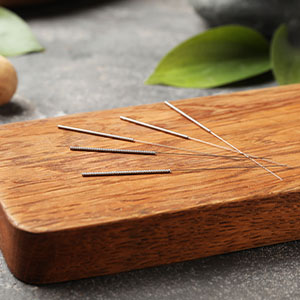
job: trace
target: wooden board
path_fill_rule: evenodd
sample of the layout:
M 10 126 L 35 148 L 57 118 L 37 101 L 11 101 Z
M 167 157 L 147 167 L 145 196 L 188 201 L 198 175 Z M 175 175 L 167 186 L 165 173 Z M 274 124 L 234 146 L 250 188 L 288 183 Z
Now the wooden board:
M 92 146 L 99 147 L 166 151 L 150 146 L 109 139 L 57 129 L 60 124 L 133 137 L 138 139 L 217 154 L 226 155 L 230 153 L 118 120 L 120 115 L 133 118 L 187 134 L 191 136 L 222 145 L 219 141 L 161 103 L 26 122 L 10 124 L 0 126 L 1 141 L 0 162 L 0 246 L 9 267 L 15 276 L 24 281 L 32 283 L 43 283 L 63 281 L 124 271 L 192 259 L 292 240 L 300 239 L 300 174 L 299 170 L 300 134 L 300 85 L 292 85 L 262 90 L 250 91 L 233 94 L 183 100 L 171 102 L 244 151 L 259 156 L 267 156 L 292 168 L 271 168 L 284 179 L 278 180 L 260 168 L 243 168 L 256 165 L 247 160 L 236 161 L 220 158 L 178 156 L 162 154 L 152 157 L 116 154 L 107 154 L 69 151 L 69 146 Z M 92 178 L 83 178 L 80 172 L 141 169 L 156 169 L 170 168 L 175 171 L 171 174 Z M 196 168 L 218 168 L 213 170 L 195 171 L 181 171 Z M 232 166 L 241 168 L 225 169 Z

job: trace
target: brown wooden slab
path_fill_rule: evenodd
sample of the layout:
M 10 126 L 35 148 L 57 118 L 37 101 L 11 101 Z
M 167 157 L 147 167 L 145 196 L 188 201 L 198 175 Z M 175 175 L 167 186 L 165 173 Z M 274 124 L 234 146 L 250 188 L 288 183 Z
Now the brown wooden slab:
M 9 267 L 15 276 L 26 282 L 35 283 L 56 282 L 106 274 L 185 260 L 293 240 L 300 238 L 300 177 L 299 166 L 300 138 L 300 85 L 293 85 L 262 90 L 176 101 L 171 102 L 204 124 L 245 152 L 260 156 L 267 156 L 278 162 L 290 165 L 294 168 L 272 168 L 285 180 L 281 181 L 259 168 L 205 170 L 197 172 L 175 171 L 171 174 L 92 178 L 82 178 L 81 172 L 98 171 L 167 168 L 176 169 L 209 168 L 236 166 L 256 166 L 249 161 L 234 161 L 217 158 L 159 155 L 154 157 L 69 151 L 69 146 L 89 146 L 113 148 L 154 150 L 154 147 L 108 139 L 57 129 L 58 124 L 128 136 L 143 140 L 225 155 L 230 153 L 118 120 L 120 115 L 137 119 L 222 145 L 223 144 L 161 103 L 99 112 L 93 112 L 50 119 L 10 124 L 0 126 L 1 143 L 0 160 L 0 245 Z

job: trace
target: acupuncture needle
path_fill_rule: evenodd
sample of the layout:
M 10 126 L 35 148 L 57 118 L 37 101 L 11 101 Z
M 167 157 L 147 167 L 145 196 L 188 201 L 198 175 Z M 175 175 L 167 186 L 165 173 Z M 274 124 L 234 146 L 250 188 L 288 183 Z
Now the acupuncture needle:
M 237 157 L 235 156 L 218 155 L 205 153 L 200 154 L 198 153 L 186 153 L 170 152 L 150 151 L 145 150 L 127 149 L 120 149 L 106 148 L 92 147 L 74 146 L 70 146 L 70 150 L 75 151 L 97 152 L 106 153 L 130 154 L 143 155 L 151 155 L 164 154 L 168 155 L 189 156 L 203 156 L 227 158 L 236 160 Z
M 192 150 L 184 148 L 171 146 L 163 144 L 149 142 L 141 140 L 133 139 L 135 138 L 121 136 L 112 134 L 94 131 L 80 128 L 73 127 L 62 125 L 57 125 L 57 128 L 71 131 L 98 136 L 125 141 L 128 142 L 145 144 L 153 146 L 161 147 L 174 150 L 178 150 L 193 153 L 204 156 L 220 157 L 232 159 L 236 160 L 238 158 L 234 156 L 230 156 L 213 154 L 201 152 L 196 150 Z
M 95 177 L 114 176 L 135 175 L 142 175 L 163 174 L 168 174 L 176 172 L 193 172 L 210 171 L 234 169 L 245 169 L 258 168 L 255 166 L 227 166 L 221 167 L 223 166 L 219 167 L 204 168 L 190 169 L 157 169 L 135 170 L 113 171 L 88 172 L 84 172 L 80 174 L 84 177 Z
M 149 151 L 145 150 L 127 149 L 122 149 L 116 148 L 118 149 L 108 148 L 90 147 L 74 146 L 70 146 L 70 150 L 75 151 L 79 151 L 107 153 L 125 154 L 144 155 L 152 155 L 156 156 L 158 154 L 174 155 L 183 156 L 200 156 L 200 154 L 188 153 L 181 153 L 167 152 Z M 223 168 L 259 168 L 259 166 L 237 166 L 229 167 L 227 166 Z M 212 170 L 222 168 L 224 167 L 217 167 L 215 168 L 203 168 L 200 170 Z M 273 165 L 272 165 L 268 165 L 268 167 L 277 167 Z M 197 169 L 186 169 L 189 170 L 199 170 Z M 225 157 L 228 158 L 228 156 Z
M 189 136 L 187 135 L 160 127 L 150 124 L 135 120 L 127 117 L 121 116 L 120 117 L 121 120 L 133 123 L 139 125 L 149 128 L 159 131 L 175 136 L 185 139 L 193 139 Z M 214 144 L 203 140 L 198 139 L 194 139 L 195 141 L 211 146 L 217 148 L 233 152 L 232 149 Z
M 170 130 L 160 127 L 147 123 L 143 122 L 130 118 L 122 116 L 120 116 L 120 119 L 134 124 L 139 125 L 155 130 L 168 134 L 181 138 L 189 140 L 191 140 L 209 145 L 218 148 L 235 153 L 240 153 L 230 148 L 229 148 L 221 146 L 211 143 L 195 138 L 189 136 L 175 131 Z M 277 165 L 286 167 L 286 165 L 278 163 L 272 160 L 263 157 L 259 157 L 251 155 L 248 155 L 249 157 L 266 161 Z
M 199 122 L 194 119 L 190 116 L 171 104 L 167 101 L 163 102 L 172 109 L 176 111 L 178 113 L 204 130 L 218 139 L 233 149 L 237 152 L 250 160 L 278 179 L 282 181 L 283 179 L 279 176 L 258 162 L 250 156 L 247 154 L 243 152 L 233 145 L 227 141 Z

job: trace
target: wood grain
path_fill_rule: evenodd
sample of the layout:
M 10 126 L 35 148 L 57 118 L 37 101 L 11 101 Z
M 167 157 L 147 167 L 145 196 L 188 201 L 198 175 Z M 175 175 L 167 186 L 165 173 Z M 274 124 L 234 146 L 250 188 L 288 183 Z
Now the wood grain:
M 213 255 L 292 240 L 300 239 L 300 165 L 299 161 L 300 143 L 300 85 L 292 85 L 283 87 L 183 100 L 171 102 L 190 115 L 245 152 L 260 156 L 267 156 L 283 164 L 288 164 L 292 168 L 272 167 L 284 180 L 280 181 L 260 168 L 241 168 L 254 165 L 248 160 L 234 161 L 221 158 L 191 157 L 160 154 L 154 157 L 130 155 L 70 151 L 68 146 L 82 146 L 166 151 L 161 149 L 136 143 L 130 143 L 57 129 L 58 124 L 127 136 L 138 139 L 212 153 L 225 155 L 230 153 L 118 120 L 121 115 L 147 122 L 222 145 L 220 142 L 161 103 L 26 122 L 3 125 L 0 129 L 2 139 L 0 155 L 0 245 L 8 265 L 15 276 L 24 281 L 32 283 L 43 283 L 63 281 L 113 273 Z M 170 168 L 175 171 L 171 174 L 92 178 L 83 178 L 80 172 L 143 169 L 156 169 Z M 192 172 L 182 170 L 220 167 L 220 169 Z M 240 168 L 222 169 L 234 166 Z

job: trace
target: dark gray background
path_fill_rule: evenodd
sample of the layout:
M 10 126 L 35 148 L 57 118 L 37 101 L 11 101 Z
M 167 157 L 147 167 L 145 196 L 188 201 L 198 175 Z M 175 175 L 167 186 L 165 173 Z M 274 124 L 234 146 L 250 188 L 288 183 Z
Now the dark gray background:
M 11 59 L 19 73 L 19 88 L 12 102 L 0 108 L 0 123 L 4 123 L 63 115 L 73 113 L 158 102 L 165 100 L 193 97 L 275 85 L 268 75 L 263 77 L 260 81 L 252 80 L 234 86 L 208 90 L 185 89 L 157 86 L 147 86 L 143 84 L 163 55 L 180 42 L 205 29 L 205 23 L 194 11 L 187 0 L 125 0 L 121 1 L 79 1 L 61 2 L 44 7 L 23 9 L 17 12 L 26 19 L 40 41 L 46 48 L 45 53 L 33 54 Z M 298 287 L 300 264 L 300 245 L 297 241 L 284 244 L 158 267 L 77 281 L 43 286 L 34 286 L 25 284 L 14 278 L 8 270 L 3 258 L 0 253 L 0 299 L 147 299 L 295 299 L 300 297 Z

